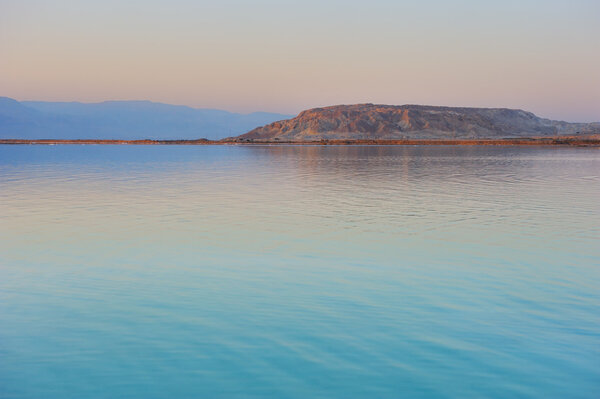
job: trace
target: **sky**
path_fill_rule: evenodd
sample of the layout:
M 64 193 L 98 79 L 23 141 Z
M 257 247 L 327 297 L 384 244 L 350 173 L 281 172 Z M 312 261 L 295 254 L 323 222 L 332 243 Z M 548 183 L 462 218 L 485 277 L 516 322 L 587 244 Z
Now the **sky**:
M 548 118 L 572 121 L 600 121 L 600 0 L 512 0 L 494 1 L 456 0 L 284 1 L 101 0 L 0 0 L 0 95 L 22 100 L 79 101 L 87 102 L 139 99 L 240 112 L 267 111 L 295 114 L 306 108 L 349 103 L 417 104 L 522 108 Z

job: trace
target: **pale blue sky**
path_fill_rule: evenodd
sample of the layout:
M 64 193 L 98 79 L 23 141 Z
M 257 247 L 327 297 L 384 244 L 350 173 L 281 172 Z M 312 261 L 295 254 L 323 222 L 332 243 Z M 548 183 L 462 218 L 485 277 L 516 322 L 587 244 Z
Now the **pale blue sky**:
M 20 99 L 99 101 L 109 99 L 141 99 L 241 111 L 261 110 L 294 113 L 309 107 L 343 103 L 370 102 L 397 104 L 412 103 L 523 108 L 549 118 L 583 121 L 600 120 L 600 0 L 547 1 L 533 0 L 509 1 L 316 1 L 222 1 L 216 2 L 177 0 L 164 1 L 0 0 L 0 94 Z

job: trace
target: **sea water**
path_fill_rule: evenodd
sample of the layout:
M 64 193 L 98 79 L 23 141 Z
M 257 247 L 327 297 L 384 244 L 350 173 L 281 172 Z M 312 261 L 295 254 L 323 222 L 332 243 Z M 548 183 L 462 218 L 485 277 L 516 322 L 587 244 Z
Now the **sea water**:
M 0 146 L 0 398 L 600 398 L 600 150 L 594 148 L 455 146 L 13 146 Z

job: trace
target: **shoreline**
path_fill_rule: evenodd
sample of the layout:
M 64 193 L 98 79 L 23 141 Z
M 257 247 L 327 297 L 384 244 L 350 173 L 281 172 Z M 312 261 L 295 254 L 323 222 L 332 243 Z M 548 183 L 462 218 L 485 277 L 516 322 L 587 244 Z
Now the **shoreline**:
M 193 140 L 152 140 L 148 139 L 132 140 L 77 139 L 0 139 L 0 144 L 9 145 L 394 145 L 398 146 L 407 145 L 506 145 L 514 146 L 535 145 L 572 146 L 600 147 L 600 138 L 579 138 L 571 136 L 563 137 L 539 138 L 497 139 L 451 140 L 368 140 L 361 139 L 355 140 L 326 140 L 304 141 L 286 141 L 230 140 L 226 139 L 217 141 L 203 139 Z

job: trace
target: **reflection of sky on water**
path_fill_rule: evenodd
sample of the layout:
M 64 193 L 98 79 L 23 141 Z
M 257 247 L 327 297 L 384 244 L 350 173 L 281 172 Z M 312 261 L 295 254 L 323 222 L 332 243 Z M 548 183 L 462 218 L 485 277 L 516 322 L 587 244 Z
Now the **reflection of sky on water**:
M 20 397 L 100 396 L 103 388 L 117 396 L 146 391 L 148 398 L 178 391 L 181 396 L 231 396 L 242 392 L 259 396 L 331 396 L 396 397 L 400 392 L 410 396 L 548 396 L 597 391 L 598 327 L 599 239 L 600 155 L 596 149 L 500 147 L 358 147 L 282 146 L 143 147 L 121 146 L 0 146 L 0 318 L 5 326 L 0 333 L 0 352 L 7 361 L 0 365 L 0 389 Z

